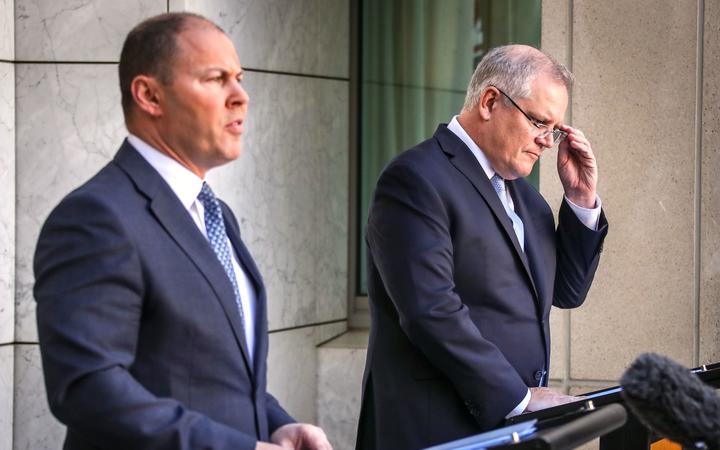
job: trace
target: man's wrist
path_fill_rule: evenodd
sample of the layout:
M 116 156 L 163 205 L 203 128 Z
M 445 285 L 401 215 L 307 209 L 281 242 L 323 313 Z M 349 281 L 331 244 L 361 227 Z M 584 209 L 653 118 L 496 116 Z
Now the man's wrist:
M 590 195 L 584 196 L 571 195 L 566 193 L 566 198 L 575 205 L 588 209 L 594 209 L 597 204 L 597 197 L 596 192 Z

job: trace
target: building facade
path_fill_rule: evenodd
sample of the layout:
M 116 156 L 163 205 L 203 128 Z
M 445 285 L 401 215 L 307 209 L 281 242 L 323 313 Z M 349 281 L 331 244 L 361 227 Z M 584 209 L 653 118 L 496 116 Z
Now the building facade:
M 116 65 L 123 39 L 131 27 L 143 18 L 165 11 L 196 11 L 219 23 L 233 39 L 246 72 L 245 84 L 251 99 L 243 153 L 239 160 L 210 174 L 215 191 L 236 211 L 244 238 L 268 285 L 270 340 L 269 390 L 300 420 L 321 423 L 337 449 L 351 448 L 359 398 L 364 352 L 362 330 L 327 343 L 348 330 L 348 324 L 363 325 L 363 301 L 355 299 L 355 249 L 357 204 L 354 185 L 357 156 L 352 56 L 357 50 L 350 35 L 358 8 L 354 0 L 165 0 L 97 1 L 0 0 L 0 450 L 60 449 L 65 430 L 48 412 L 42 378 L 32 295 L 32 255 L 41 223 L 61 197 L 91 176 L 112 157 L 126 133 L 122 119 Z M 720 183 L 714 181 L 720 171 L 720 3 L 714 0 L 650 0 L 611 2 L 584 0 L 542 0 L 542 47 L 570 66 L 577 78 L 567 120 L 590 136 L 599 164 L 601 197 L 611 226 L 600 267 L 586 304 L 576 311 L 553 311 L 552 385 L 574 393 L 612 385 L 639 352 L 658 351 L 688 366 L 720 361 Z M 556 209 L 562 194 L 551 151 L 541 162 L 540 189 Z

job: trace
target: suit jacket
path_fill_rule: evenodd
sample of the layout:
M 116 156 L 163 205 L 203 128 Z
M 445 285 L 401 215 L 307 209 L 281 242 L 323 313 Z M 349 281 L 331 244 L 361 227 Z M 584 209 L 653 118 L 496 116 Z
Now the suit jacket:
M 293 420 L 266 391 L 266 358 L 268 346 L 265 289 L 260 275 L 240 236 L 237 221 L 227 206 L 222 202 L 226 231 L 246 272 L 253 283 L 257 295 L 255 363 L 249 364 L 246 342 L 231 283 L 207 241 L 170 187 L 130 144 L 125 141 L 114 159 L 89 181 L 63 199 L 48 218 L 41 231 L 34 260 L 38 331 L 50 411 L 67 426 L 66 449 L 251 449 L 279 427 Z
M 442 124 L 432 138 L 400 155 L 385 168 L 378 181 L 367 224 L 368 284 L 372 325 L 363 384 L 363 397 L 357 447 L 361 449 L 416 449 L 471 435 L 499 426 L 506 415 L 522 401 L 529 387 L 538 386 L 549 364 L 550 341 L 549 312 L 552 304 L 562 308 L 577 307 L 583 302 L 594 275 L 608 223 L 602 214 L 598 232 L 584 227 L 566 203 L 562 205 L 556 230 L 552 211 L 539 193 L 522 178 L 506 183 L 525 228 L 525 252 L 520 247 L 511 222 L 482 167 L 464 143 Z

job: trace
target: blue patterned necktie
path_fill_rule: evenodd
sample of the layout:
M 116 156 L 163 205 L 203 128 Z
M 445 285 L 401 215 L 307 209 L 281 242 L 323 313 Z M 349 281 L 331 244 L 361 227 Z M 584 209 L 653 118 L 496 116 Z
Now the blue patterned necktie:
M 220 205 L 212 190 L 206 182 L 203 182 L 202 188 L 197 198 L 204 205 L 204 218 L 208 241 L 215 254 L 225 271 L 232 285 L 240 318 L 244 329 L 244 317 L 239 288 L 232 263 L 230 249 L 227 242 L 227 236 L 225 228 Z
M 493 187 L 500 198 L 501 201 L 507 214 L 510 218 L 513 224 L 513 229 L 524 252 L 524 225 L 521 219 L 510 206 L 508 201 L 505 183 L 505 180 L 497 174 L 494 174 L 490 181 Z

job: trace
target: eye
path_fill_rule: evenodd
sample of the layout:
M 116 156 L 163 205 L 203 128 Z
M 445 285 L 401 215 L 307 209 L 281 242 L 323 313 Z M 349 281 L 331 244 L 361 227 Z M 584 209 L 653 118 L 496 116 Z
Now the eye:
M 535 117 L 530 116 L 530 120 L 533 125 L 534 126 L 539 129 L 548 129 L 548 126 L 537 119 L 533 118 Z

